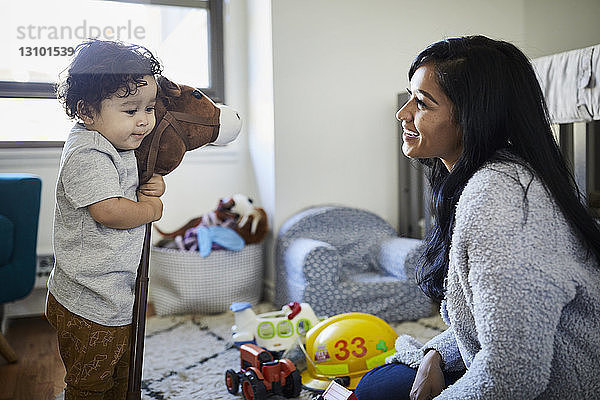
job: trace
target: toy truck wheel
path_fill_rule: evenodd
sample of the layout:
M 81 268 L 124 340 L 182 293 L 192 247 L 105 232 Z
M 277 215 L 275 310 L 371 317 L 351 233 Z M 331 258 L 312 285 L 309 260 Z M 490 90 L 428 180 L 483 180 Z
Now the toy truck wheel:
M 225 376 L 225 382 L 229 393 L 234 395 L 238 393 L 240 381 L 238 374 L 237 374 L 234 370 L 230 369 L 226 371 Z
M 265 400 L 267 397 L 267 393 L 265 385 L 263 381 L 259 379 L 254 372 L 250 370 L 245 373 L 241 378 L 242 394 L 246 400 Z
M 283 390 L 283 395 L 287 398 L 294 398 L 299 396 L 302 388 L 301 381 L 301 377 L 300 373 L 295 369 L 286 379 L 285 387 L 284 385 Z

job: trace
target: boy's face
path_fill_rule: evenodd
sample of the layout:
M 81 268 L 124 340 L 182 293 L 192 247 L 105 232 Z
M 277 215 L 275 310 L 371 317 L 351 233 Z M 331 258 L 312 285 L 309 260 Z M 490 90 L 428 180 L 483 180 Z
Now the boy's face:
M 157 91 L 157 85 L 153 76 L 147 75 L 142 78 L 147 82 L 147 85 L 137 87 L 137 93 L 124 97 L 119 97 L 119 92 L 101 102 L 99 113 L 95 113 L 92 118 L 83 118 L 86 128 L 97 131 L 113 144 L 116 149 L 123 150 L 132 150 L 139 147 L 144 137 L 150 133 L 155 125 L 155 106 Z

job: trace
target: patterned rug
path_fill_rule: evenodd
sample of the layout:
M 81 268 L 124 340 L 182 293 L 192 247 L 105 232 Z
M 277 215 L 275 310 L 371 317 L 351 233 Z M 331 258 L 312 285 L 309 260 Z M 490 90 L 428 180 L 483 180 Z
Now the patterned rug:
M 193 399 L 230 400 L 240 400 L 243 396 L 229 394 L 225 386 L 224 377 L 225 371 L 231 368 L 237 370 L 239 366 L 239 351 L 231 345 L 231 327 L 234 321 L 233 312 L 215 315 L 191 315 L 164 317 L 153 316 L 147 320 L 142 388 L 142 399 L 147 400 L 189 400 Z M 446 327 L 438 315 L 416 321 L 391 324 L 397 333 L 411 335 L 423 342 L 443 331 Z M 305 400 L 313 400 L 314 393 L 304 389 L 298 399 Z M 253 308 L 258 313 L 266 312 L 274 309 L 266 303 Z M 302 368 L 302 363 L 298 363 L 298 369 Z

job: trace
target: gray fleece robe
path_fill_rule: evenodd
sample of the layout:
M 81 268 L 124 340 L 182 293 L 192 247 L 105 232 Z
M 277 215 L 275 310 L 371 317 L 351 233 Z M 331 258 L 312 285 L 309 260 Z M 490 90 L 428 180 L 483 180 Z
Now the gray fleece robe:
M 545 399 L 600 399 L 600 267 L 594 256 L 586 251 L 574 234 L 554 201 L 537 178 L 520 165 L 509 163 L 492 163 L 485 166 L 470 179 L 457 204 L 446 287 L 446 297 L 441 310 L 449 329 L 421 347 L 412 339 L 406 336 L 398 337 L 396 344 L 397 353 L 386 362 L 398 361 L 417 368 L 426 350 L 435 349 L 441 354 L 445 371 L 466 369 L 464 376 L 443 391 L 436 399 Z

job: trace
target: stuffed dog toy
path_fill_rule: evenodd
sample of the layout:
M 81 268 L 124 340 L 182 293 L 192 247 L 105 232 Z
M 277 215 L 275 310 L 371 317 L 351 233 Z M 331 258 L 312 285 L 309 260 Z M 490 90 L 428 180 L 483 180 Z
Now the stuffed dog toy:
M 140 185 L 147 182 L 154 173 L 165 175 L 174 170 L 181 162 L 186 151 L 198 148 L 210 143 L 221 145 L 229 143 L 237 137 L 241 128 L 241 119 L 236 111 L 225 105 L 217 105 L 199 90 L 189 86 L 177 84 L 160 75 L 157 79 L 158 89 L 155 113 L 157 123 L 152 131 L 143 141 L 135 153 L 137 160 Z
M 228 201 L 233 203 L 230 210 L 238 217 L 236 218 L 237 226 L 233 229 L 241 235 L 247 244 L 257 243 L 263 240 L 266 235 L 268 230 L 267 217 L 264 209 L 254 206 L 253 201 L 246 196 L 239 194 L 235 194 Z
M 203 226 L 216 226 L 216 225 L 228 227 L 235 225 L 236 214 L 231 211 L 232 204 L 221 199 L 218 204 L 216 209 L 199 217 L 191 219 L 183 226 L 172 232 L 164 232 L 155 226 L 155 228 L 165 239 L 173 239 L 178 236 L 184 236 L 189 229 L 202 225 Z

